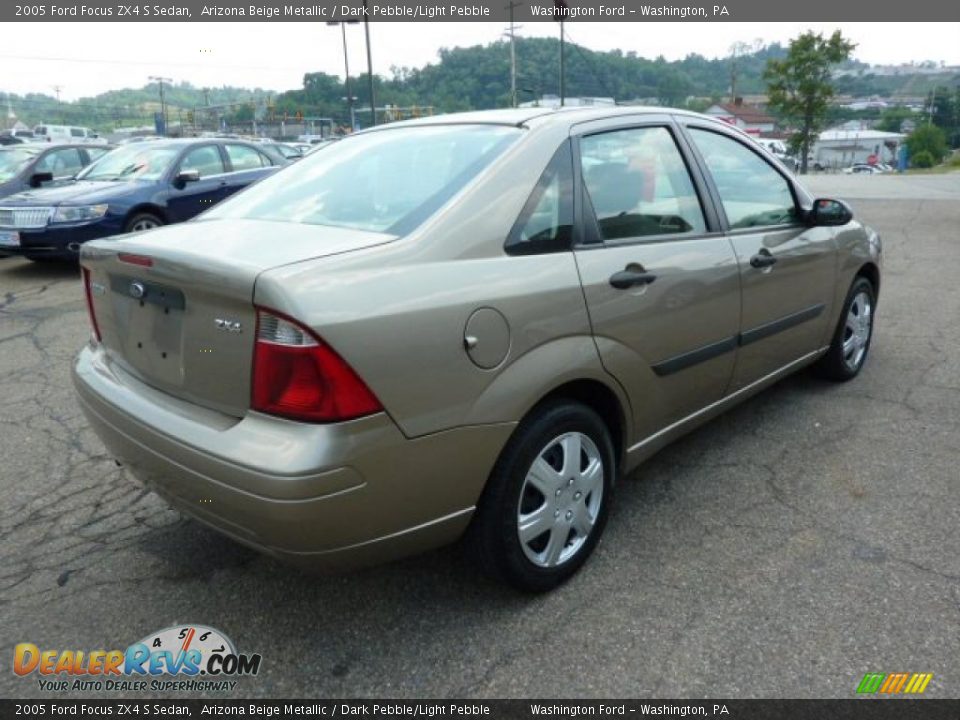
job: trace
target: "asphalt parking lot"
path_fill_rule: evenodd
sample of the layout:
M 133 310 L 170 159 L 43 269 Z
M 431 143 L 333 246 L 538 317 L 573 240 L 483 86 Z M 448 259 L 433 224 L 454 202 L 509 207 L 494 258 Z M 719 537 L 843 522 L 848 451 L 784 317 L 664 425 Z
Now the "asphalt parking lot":
M 839 387 L 797 374 L 669 447 L 620 485 L 604 541 L 584 572 L 547 597 L 520 596 L 480 577 L 457 546 L 391 565 L 342 576 L 310 577 L 258 555 L 181 516 L 127 480 L 89 430 L 74 400 L 67 367 L 89 332 L 76 269 L 0 258 L 0 697 L 52 697 L 10 671 L 13 646 L 21 641 L 58 649 L 120 649 L 156 630 L 187 621 L 212 625 L 232 637 L 240 651 L 263 654 L 261 675 L 243 680 L 231 697 L 640 697 L 851 697 L 864 672 L 933 672 L 926 696 L 960 697 L 960 301 L 960 174 L 904 177 L 822 176 L 807 183 L 818 194 L 850 198 L 858 217 L 881 230 L 887 260 L 871 357 L 859 379 Z

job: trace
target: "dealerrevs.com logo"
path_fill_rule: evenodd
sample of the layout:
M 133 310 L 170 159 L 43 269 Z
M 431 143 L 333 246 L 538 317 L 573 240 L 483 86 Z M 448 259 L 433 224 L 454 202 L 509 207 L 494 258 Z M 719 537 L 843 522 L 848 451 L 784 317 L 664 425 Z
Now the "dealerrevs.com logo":
M 237 677 L 258 675 L 261 663 L 261 654 L 237 654 L 233 641 L 216 629 L 200 625 L 184 625 L 170 627 L 152 634 L 122 650 L 79 650 L 41 649 L 33 643 L 19 643 L 14 648 L 13 673 L 23 677 L 36 675 L 41 690 L 58 692 L 67 691 L 230 691 L 237 685 Z

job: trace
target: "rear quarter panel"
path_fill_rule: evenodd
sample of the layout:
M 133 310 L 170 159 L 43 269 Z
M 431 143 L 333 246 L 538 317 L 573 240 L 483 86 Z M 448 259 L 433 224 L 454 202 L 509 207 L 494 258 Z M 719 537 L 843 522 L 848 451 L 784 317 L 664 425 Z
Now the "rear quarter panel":
M 537 179 L 568 132 L 565 128 L 546 128 L 534 138 L 524 138 L 440 212 L 408 236 L 379 247 L 268 271 L 258 278 L 254 296 L 258 304 L 280 310 L 309 325 L 347 361 L 368 384 L 406 435 L 416 436 L 462 425 L 519 420 L 531 406 L 565 378 L 590 377 L 613 381 L 603 372 L 592 338 L 576 265 L 571 252 L 529 256 L 507 256 L 503 249 L 505 239 Z M 501 312 L 510 327 L 507 355 L 498 366 L 485 370 L 472 363 L 464 347 L 465 326 L 473 311 L 487 306 Z

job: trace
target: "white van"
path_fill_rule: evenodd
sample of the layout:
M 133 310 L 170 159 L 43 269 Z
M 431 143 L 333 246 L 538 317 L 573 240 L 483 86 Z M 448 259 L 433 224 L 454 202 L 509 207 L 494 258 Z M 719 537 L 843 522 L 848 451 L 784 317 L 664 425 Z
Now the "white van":
M 61 143 L 82 143 L 99 144 L 107 142 L 90 128 L 82 127 L 58 125 L 36 125 L 33 130 L 34 139 L 38 142 Z

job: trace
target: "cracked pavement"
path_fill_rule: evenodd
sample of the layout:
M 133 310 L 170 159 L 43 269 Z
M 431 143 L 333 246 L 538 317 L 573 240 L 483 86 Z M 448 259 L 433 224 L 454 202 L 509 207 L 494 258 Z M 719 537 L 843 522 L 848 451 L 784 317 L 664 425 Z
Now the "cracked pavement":
M 929 697 L 960 697 L 960 468 L 960 241 L 960 175 L 889 178 L 823 176 L 807 183 L 817 194 L 850 197 L 858 216 L 881 230 L 887 260 L 871 356 L 859 379 L 833 386 L 801 372 L 668 447 L 619 485 L 605 538 L 591 562 L 567 585 L 546 597 L 519 596 L 480 577 L 457 546 L 394 564 L 346 575 L 308 576 L 248 550 L 183 517 L 127 479 L 88 428 L 73 397 L 68 364 L 90 331 L 76 269 L 0 258 L 0 538 L 0 697 L 58 697 L 11 673 L 13 646 L 20 641 L 57 649 L 120 649 L 153 631 L 186 621 L 212 625 L 229 635 L 241 651 L 263 654 L 262 674 L 242 680 L 233 697 L 641 697 L 850 697 L 865 672 L 933 672 Z

